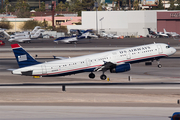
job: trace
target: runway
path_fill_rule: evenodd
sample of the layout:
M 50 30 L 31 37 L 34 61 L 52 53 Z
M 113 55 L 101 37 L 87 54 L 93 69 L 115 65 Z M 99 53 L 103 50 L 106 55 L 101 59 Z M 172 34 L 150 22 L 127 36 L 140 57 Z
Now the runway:
M 76 119 L 81 120 L 85 120 L 83 119 L 90 120 L 94 119 L 103 120 L 111 120 L 109 119 L 117 120 L 121 119 L 126 120 L 132 120 L 130 119 L 137 120 L 167 120 L 171 119 L 167 117 L 171 116 L 172 111 L 177 111 L 180 109 L 171 107 L 166 109 L 161 107 L 157 107 L 151 108 L 153 107 L 133 107 L 135 108 L 127 107 L 93 107 L 77 106 L 79 107 L 73 106 L 67 106 L 69 107 L 61 106 L 35 106 L 37 107 L 31 106 L 11 106 L 13 107 L 5 106 L 1 106 L 0 109 L 0 114 L 2 115 L 1 119 L 12 120 L 10 119 L 17 120 L 25 120 L 23 119 L 30 120 L 50 120 L 48 119 L 55 120 L 59 120 L 60 118 L 64 120 L 72 120 Z M 159 111 L 158 113 L 156 112 Z
M 131 119 L 140 120 L 150 120 L 154 119 L 163 120 L 169 120 L 174 111 L 180 111 L 179 106 L 180 106 L 177 102 L 180 98 L 179 90 L 180 88 L 180 74 L 179 76 L 180 67 L 179 56 L 180 58 L 179 41 L 171 39 L 166 39 L 139 38 L 141 39 L 133 38 L 129 38 L 125 39 L 109 39 L 87 40 L 78 42 L 78 44 L 59 44 L 53 43 L 53 40 L 44 40 L 34 41 L 30 44 L 26 43 L 20 43 L 30 54 L 34 56 L 38 54 L 37 60 L 42 62 L 54 60 L 52 55 L 67 57 L 70 56 L 72 57 L 106 51 L 116 49 L 152 43 L 155 42 L 168 43 L 172 46 L 178 48 L 177 53 L 170 58 L 162 59 L 160 61 L 163 67 L 158 69 L 156 61 L 154 61 L 152 66 L 146 66 L 142 63 L 132 64 L 131 71 L 123 73 L 117 73 L 113 74 L 107 71 L 105 74 L 110 78 L 110 81 L 103 81 L 99 78 L 102 72 L 96 72 L 96 79 L 88 79 L 88 73 L 82 73 L 80 74 L 62 77 L 44 77 L 37 79 L 27 76 L 20 76 L 12 75 L 8 69 L 14 69 L 18 68 L 16 61 L 10 47 L 10 43 L 6 42 L 6 46 L 1 47 L 0 62 L 0 111 L 1 119 L 8 119 L 6 120 L 15 119 L 15 120 L 34 119 L 38 120 L 45 119 L 101 119 L 120 119 L 127 120 Z M 66 91 L 62 91 L 62 85 L 66 85 Z

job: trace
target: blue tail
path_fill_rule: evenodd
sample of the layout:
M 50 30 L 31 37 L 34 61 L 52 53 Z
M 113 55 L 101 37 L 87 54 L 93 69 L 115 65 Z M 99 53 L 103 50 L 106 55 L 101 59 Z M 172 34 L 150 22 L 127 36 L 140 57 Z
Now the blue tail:
M 39 64 L 41 63 L 37 61 L 31 56 L 18 44 L 12 44 L 11 46 L 12 48 L 17 61 L 20 68 L 33 65 L 38 64 Z

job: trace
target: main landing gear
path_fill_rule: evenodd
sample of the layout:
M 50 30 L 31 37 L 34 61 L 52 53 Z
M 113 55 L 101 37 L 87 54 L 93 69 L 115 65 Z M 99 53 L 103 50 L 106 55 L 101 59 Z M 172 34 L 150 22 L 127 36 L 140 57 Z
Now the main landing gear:
M 100 76 L 101 80 L 106 80 L 107 76 L 103 74 Z
M 104 74 L 104 73 L 100 76 L 101 80 L 106 80 L 107 76 L 105 75 Z M 90 73 L 89 76 L 89 78 L 94 79 L 95 78 L 95 74 L 94 73 Z
M 94 73 L 90 73 L 89 76 L 89 78 L 94 79 L 95 78 L 95 74 Z

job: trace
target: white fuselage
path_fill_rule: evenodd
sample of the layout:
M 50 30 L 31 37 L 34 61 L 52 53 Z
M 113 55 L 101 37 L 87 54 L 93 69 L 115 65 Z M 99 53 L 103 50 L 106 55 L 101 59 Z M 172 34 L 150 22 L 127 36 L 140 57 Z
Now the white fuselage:
M 69 38 L 62 40 L 59 41 L 65 43 L 77 42 L 78 41 L 76 37 L 71 37 L 73 38 Z
M 158 58 L 166 57 L 175 53 L 176 51 L 177 50 L 172 47 L 168 47 L 168 45 L 166 44 L 156 43 L 158 44 L 151 44 L 134 47 L 130 48 L 122 49 L 106 52 L 89 55 L 81 56 L 68 59 L 54 61 L 50 62 L 46 62 L 44 63 L 31 66 L 17 69 L 11 72 L 14 74 L 18 74 L 21 75 L 23 71 L 24 72 L 28 71 L 32 71 L 32 75 L 44 76 L 48 76 L 52 75 L 56 76 L 57 75 L 62 75 L 73 74 L 83 72 L 91 72 L 98 67 L 102 66 L 105 62 L 110 62 L 115 64 L 118 65 L 126 63 L 132 63 L 140 61 L 146 61 L 151 59 Z

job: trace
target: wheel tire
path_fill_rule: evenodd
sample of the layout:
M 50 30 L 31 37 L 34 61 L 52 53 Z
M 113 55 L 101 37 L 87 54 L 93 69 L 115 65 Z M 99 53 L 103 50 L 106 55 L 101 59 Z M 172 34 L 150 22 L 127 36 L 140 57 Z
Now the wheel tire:
M 89 78 L 94 79 L 95 78 L 95 74 L 94 73 L 90 73 L 89 76 Z
M 106 80 L 107 76 L 106 78 L 106 74 L 105 76 L 104 74 L 100 76 L 101 80 Z
M 161 68 L 163 66 L 160 64 L 158 64 L 158 68 Z

